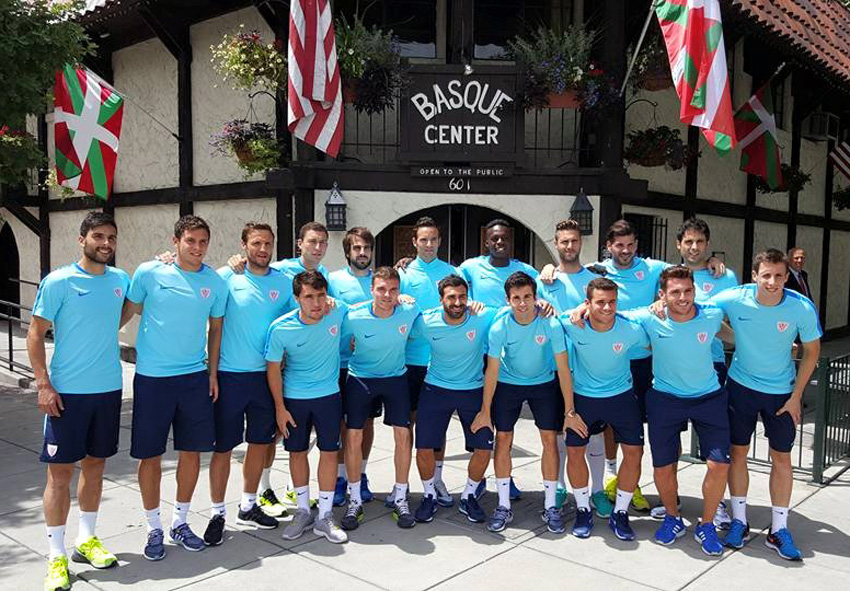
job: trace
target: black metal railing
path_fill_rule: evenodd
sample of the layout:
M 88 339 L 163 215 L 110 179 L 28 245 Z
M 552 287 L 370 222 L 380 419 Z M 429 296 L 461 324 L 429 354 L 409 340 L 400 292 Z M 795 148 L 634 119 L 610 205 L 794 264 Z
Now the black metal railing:
M 24 346 L 23 353 L 18 355 L 16 360 L 15 338 L 25 339 L 29 322 L 21 318 L 21 312 L 32 313 L 32 308 L 10 301 L 0 300 L 0 322 L 4 326 L 6 333 L 5 343 L 6 347 L 5 355 L 0 352 L 0 364 L 12 372 L 30 378 L 34 377 L 32 368 L 29 364 L 28 357 Z

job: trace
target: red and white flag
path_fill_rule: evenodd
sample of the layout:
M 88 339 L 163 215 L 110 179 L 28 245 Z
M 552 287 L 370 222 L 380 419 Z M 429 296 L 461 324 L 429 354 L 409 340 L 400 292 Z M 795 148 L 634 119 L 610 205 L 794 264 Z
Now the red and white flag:
M 840 172 L 850 181 L 850 145 L 846 142 L 842 142 L 841 144 L 837 145 L 829 155 L 834 164 L 836 169 Z
M 288 60 L 288 128 L 296 137 L 333 157 L 338 156 L 343 132 L 343 95 L 335 44 L 335 35 L 330 0 L 291 0 L 290 8 Z

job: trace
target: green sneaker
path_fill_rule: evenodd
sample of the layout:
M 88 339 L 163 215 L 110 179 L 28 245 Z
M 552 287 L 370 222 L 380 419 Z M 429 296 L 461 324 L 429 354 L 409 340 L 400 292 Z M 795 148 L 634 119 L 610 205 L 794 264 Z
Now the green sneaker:
M 66 590 L 70 589 L 70 583 L 68 569 L 68 558 L 64 555 L 60 555 L 52 560 L 48 565 L 47 574 L 44 581 L 44 591 L 51 591 Z
M 591 504 L 595 509 L 598 516 L 603 519 L 610 517 L 614 507 L 604 490 L 598 491 L 591 496 Z
M 294 489 L 290 489 L 285 494 L 285 502 L 293 507 L 297 507 L 297 495 Z M 310 508 L 313 509 L 318 506 L 318 499 L 310 499 Z
M 561 509 L 566 502 L 568 498 L 568 494 L 567 489 L 562 487 L 558 486 L 556 490 L 556 508 Z
M 73 562 L 87 563 L 98 569 L 104 569 L 109 568 L 117 564 L 117 559 L 115 555 L 105 549 L 100 541 L 96 536 L 92 536 L 81 544 L 77 545 L 72 555 Z
M 268 516 L 276 518 L 280 518 L 287 515 L 287 511 L 283 504 L 279 500 L 273 490 L 270 488 L 265 490 L 262 494 L 257 497 L 257 502 L 261 510 Z

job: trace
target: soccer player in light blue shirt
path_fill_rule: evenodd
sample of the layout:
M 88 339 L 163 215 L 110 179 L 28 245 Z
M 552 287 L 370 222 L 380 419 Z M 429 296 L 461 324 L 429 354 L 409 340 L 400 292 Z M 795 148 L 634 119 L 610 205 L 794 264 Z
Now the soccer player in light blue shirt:
M 558 462 L 557 433 L 563 429 L 563 405 L 572 387 L 569 363 L 563 331 L 557 317 L 543 317 L 536 309 L 536 285 L 534 279 L 520 270 L 507 278 L 504 289 L 510 312 L 498 315 L 489 332 L 487 364 L 481 409 L 471 427 L 473 431 L 486 427 L 492 431 L 495 424 L 497 441 L 494 462 L 499 503 L 488 523 L 488 530 L 495 532 L 502 531 L 513 519 L 510 496 L 511 457 L 514 429 L 524 402 L 528 403 L 539 431 L 543 448 L 541 463 L 544 488 L 544 515 L 550 532 L 563 533 L 564 527 L 561 512 L 556 506 Z
M 328 232 L 324 225 L 318 222 L 309 222 L 301 226 L 296 244 L 301 256 L 270 263 L 271 267 L 282 271 L 292 279 L 297 274 L 309 270 L 317 270 L 327 279 L 329 275 L 327 269 L 320 263 L 326 253 L 328 245 Z
M 488 307 L 476 315 L 468 313 L 468 286 L 464 279 L 454 274 L 440 280 L 441 307 L 426 311 L 416 320 L 412 335 L 426 338 L 431 348 L 431 358 L 421 395 L 416 427 L 417 463 L 424 490 L 423 499 L 415 514 L 416 522 L 431 522 L 438 508 L 437 495 L 434 485 L 435 471 L 434 450 L 444 445 L 446 433 L 452 414 L 457 411 L 464 431 L 466 447 L 472 455 L 469 461 L 467 484 L 458 508 L 471 521 L 480 523 L 486 519 L 486 515 L 477 502 L 475 494 L 489 463 L 493 440 L 492 430 L 483 428 L 474 433 L 471 429 L 472 423 L 481 406 L 483 381 L 483 356 L 486 351 L 489 328 L 497 311 Z
M 264 354 L 267 364 L 267 379 L 274 398 L 277 425 L 283 435 L 285 449 L 289 452 L 290 468 L 298 510 L 283 534 L 284 539 L 297 539 L 309 527 L 332 543 L 345 543 L 347 536 L 334 519 L 332 509 L 337 453 L 340 447 L 340 423 L 342 419 L 342 402 L 339 390 L 339 346 L 342 323 L 348 307 L 340 301 L 330 311 L 327 300 L 327 281 L 321 273 L 315 270 L 298 273 L 293 280 L 293 293 L 298 304 L 297 309 L 275 320 L 269 330 Z M 314 521 L 309 502 L 309 485 L 310 471 L 308 457 L 311 434 L 314 428 L 320 453 L 318 469 L 319 497 L 318 521 Z
M 209 243 L 210 231 L 206 222 L 197 216 L 185 215 L 175 224 L 173 241 L 176 249 L 176 264 L 168 265 L 155 261 L 141 264 L 135 271 L 125 305 L 125 315 L 141 314 L 137 343 L 137 362 L 134 383 L 134 405 L 131 456 L 140 459 L 139 483 L 149 531 L 144 555 L 151 560 L 160 560 L 164 555 L 162 526 L 159 517 L 161 457 L 165 452 L 169 431 L 173 430 L 174 448 L 179 451 L 178 486 L 170 536 L 173 541 L 192 551 L 204 550 L 205 542 L 192 532 L 186 520 L 200 468 L 200 451 L 213 451 L 215 438 L 214 403 L 218 396 L 218 369 L 223 319 L 227 300 L 227 284 L 215 271 L 203 263 Z
M 47 464 L 48 475 L 43 504 L 49 549 L 48 573 L 44 588 L 68 587 L 69 581 L 64 536 L 70 504 L 69 484 L 78 461 L 81 469 L 78 497 L 80 508 L 79 526 L 74 555 L 74 560 L 91 563 L 97 568 L 105 568 L 117 563 L 117 558 L 105 549 L 95 534 L 105 460 L 118 451 L 122 389 L 122 370 L 119 357 L 118 331 L 121 324 L 122 308 L 130 280 L 125 271 L 108 266 L 117 246 L 117 227 L 112 215 L 92 211 L 82 221 L 78 240 L 82 251 L 79 261 L 49 273 L 39 286 L 27 335 L 27 348 L 37 387 L 39 408 L 44 414 L 44 441 L 40 459 Z M 52 325 L 54 332 L 54 352 L 48 373 L 44 338 Z
M 750 441 L 760 415 L 769 441 L 771 461 L 770 491 L 772 507 L 772 523 L 765 544 L 785 559 L 801 560 L 801 551 L 795 546 L 787 524 L 793 482 L 791 458 L 797 426 L 802 418 L 802 395 L 816 366 L 820 350 L 822 331 L 814 304 L 807 298 L 784 287 L 788 274 L 788 262 L 784 253 L 774 248 L 755 255 L 752 271 L 753 284 L 727 289 L 714 296 L 711 301 L 722 309 L 735 332 L 736 347 L 727 382 L 732 449 L 732 463 L 728 477 L 734 518 L 725 542 L 731 547 L 741 548 L 748 539 L 749 527 L 746 516 L 746 497 L 748 488 L 747 459 Z M 803 355 L 796 373 L 792 356 L 793 342 L 798 335 L 802 343 Z

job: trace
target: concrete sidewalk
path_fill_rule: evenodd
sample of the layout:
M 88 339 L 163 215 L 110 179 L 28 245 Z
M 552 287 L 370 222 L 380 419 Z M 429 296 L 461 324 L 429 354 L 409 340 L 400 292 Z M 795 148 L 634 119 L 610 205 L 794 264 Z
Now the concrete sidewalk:
M 483 525 L 471 524 L 455 508 L 441 509 L 434 521 L 405 531 L 398 529 L 381 500 L 393 483 L 391 430 L 379 426 L 368 471 L 376 501 L 366 505 L 367 519 L 344 546 L 334 546 L 308 532 L 298 541 L 283 541 L 280 528 L 270 531 L 244 529 L 234 524 L 241 487 L 241 462 L 245 447 L 236 448 L 227 497 L 229 526 L 224 545 L 194 555 L 169 544 L 165 560 L 152 564 L 141 557 L 145 534 L 135 473 L 136 463 L 129 457 L 131 400 L 126 392 L 119 454 L 108 462 L 97 535 L 120 559 L 120 567 L 104 571 L 72 563 L 73 589 L 240 589 L 261 590 L 293 585 L 306 590 L 335 589 L 467 589 L 483 586 L 489 589 L 545 588 L 557 585 L 595 589 L 719 589 L 734 585 L 748 588 L 801 589 L 846 588 L 850 575 L 850 472 L 824 488 L 808 484 L 802 474 L 796 483 L 790 525 L 805 558 L 804 563 L 787 563 L 762 545 L 770 519 L 767 470 L 763 467 L 753 468 L 749 515 L 754 537 L 744 550 L 713 558 L 704 556 L 690 534 L 668 548 L 649 541 L 659 523 L 645 516 L 634 516 L 632 523 L 639 540 L 632 543 L 619 542 L 599 518 L 590 540 L 547 533 L 539 515 L 543 500 L 539 463 L 540 443 L 531 419 L 522 418 L 516 432 L 514 475 L 524 495 L 514 506 L 515 520 L 503 534 L 489 534 Z M 41 589 L 47 547 L 40 504 L 46 474 L 36 455 L 40 452 L 42 419 L 33 392 L 0 385 L 0 552 L 0 580 L 4 589 Z M 679 476 L 685 520 L 692 526 L 700 510 L 700 490 L 704 466 L 681 462 Z M 458 421 L 451 422 L 444 480 L 457 493 L 464 486 L 466 460 Z M 202 471 L 189 518 L 196 533 L 203 533 L 210 508 L 206 469 Z M 170 451 L 163 462 L 163 519 L 169 521 L 175 492 L 176 455 Z M 652 503 L 656 499 L 648 450 L 644 458 L 642 487 Z M 272 482 L 280 492 L 288 482 L 287 464 L 281 456 L 275 462 Z M 78 511 L 73 502 L 66 538 L 70 545 L 76 536 Z M 496 502 L 491 471 L 488 493 L 481 502 L 488 514 Z M 417 505 L 422 487 L 412 471 L 412 503 Z M 127 366 L 125 384 L 131 384 L 132 366 Z

